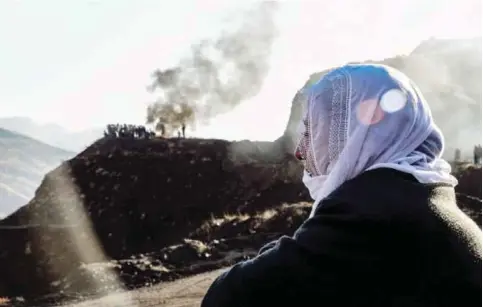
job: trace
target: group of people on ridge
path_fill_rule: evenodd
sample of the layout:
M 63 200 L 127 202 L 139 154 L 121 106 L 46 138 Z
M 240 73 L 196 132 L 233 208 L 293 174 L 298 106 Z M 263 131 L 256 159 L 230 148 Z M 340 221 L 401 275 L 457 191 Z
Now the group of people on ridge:
M 124 138 L 143 139 L 147 139 L 154 138 L 157 134 L 153 131 L 147 130 L 145 126 L 141 125 L 121 124 L 108 124 L 104 132 L 104 138 Z M 166 129 L 164 123 L 159 123 L 156 128 L 160 133 L 160 137 L 166 137 Z M 181 127 L 177 132 L 178 138 L 186 138 L 186 125 L 183 123 Z
M 144 139 L 153 138 L 156 134 L 152 131 L 147 130 L 145 126 L 140 125 L 122 124 L 108 124 L 104 132 L 104 137 L 109 138 L 125 138 Z

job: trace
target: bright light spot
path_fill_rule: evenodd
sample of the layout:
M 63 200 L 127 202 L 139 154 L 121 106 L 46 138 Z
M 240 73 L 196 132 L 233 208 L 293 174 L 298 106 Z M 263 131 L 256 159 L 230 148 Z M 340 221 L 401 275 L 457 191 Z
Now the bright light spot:
M 406 96 L 401 90 L 397 89 L 392 89 L 383 94 L 383 95 L 380 100 L 380 105 L 381 107 L 385 112 L 392 113 L 396 112 L 402 109 L 405 105 L 407 101 L 407 97 Z

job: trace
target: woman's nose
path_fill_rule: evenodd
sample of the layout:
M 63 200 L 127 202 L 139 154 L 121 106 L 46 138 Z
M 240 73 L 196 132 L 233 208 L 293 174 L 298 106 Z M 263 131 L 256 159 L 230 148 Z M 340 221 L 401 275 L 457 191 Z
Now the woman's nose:
M 296 149 L 295 153 L 295 157 L 299 160 L 303 160 L 303 157 L 301 151 L 298 149 Z

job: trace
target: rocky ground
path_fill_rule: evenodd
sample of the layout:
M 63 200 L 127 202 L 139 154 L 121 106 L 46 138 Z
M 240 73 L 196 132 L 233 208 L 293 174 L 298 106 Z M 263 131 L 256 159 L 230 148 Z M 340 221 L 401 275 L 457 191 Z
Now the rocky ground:
M 201 301 L 207 289 L 216 277 L 225 270 L 221 269 L 177 280 L 178 281 L 164 283 L 148 287 L 127 291 L 122 291 L 110 294 L 100 298 L 85 300 L 81 302 L 74 302 L 56 306 L 61 307 L 155 307 L 196 307 L 200 306 Z
M 113 292 L 101 297 L 84 299 L 77 301 L 72 301 L 65 303 L 55 303 L 49 306 L 56 307 L 156 307 L 198 307 L 208 287 L 218 275 L 222 273 L 225 269 L 220 269 L 204 273 L 199 274 L 171 282 L 167 282 L 132 290 L 123 289 Z M 0 306 L 21 306 L 25 304 L 20 301 L 14 302 L 9 302 L 0 299 Z

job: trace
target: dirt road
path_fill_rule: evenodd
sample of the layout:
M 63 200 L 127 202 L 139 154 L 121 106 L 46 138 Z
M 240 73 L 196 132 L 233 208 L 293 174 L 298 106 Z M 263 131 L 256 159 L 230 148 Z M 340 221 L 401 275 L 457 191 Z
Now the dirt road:
M 169 306 L 172 307 L 189 307 L 200 306 L 201 299 L 209 286 L 212 282 L 224 269 L 218 270 L 194 276 L 173 282 L 146 288 L 139 289 L 120 293 L 113 294 L 97 299 L 89 300 L 80 303 L 61 305 L 63 307 L 155 307 Z

